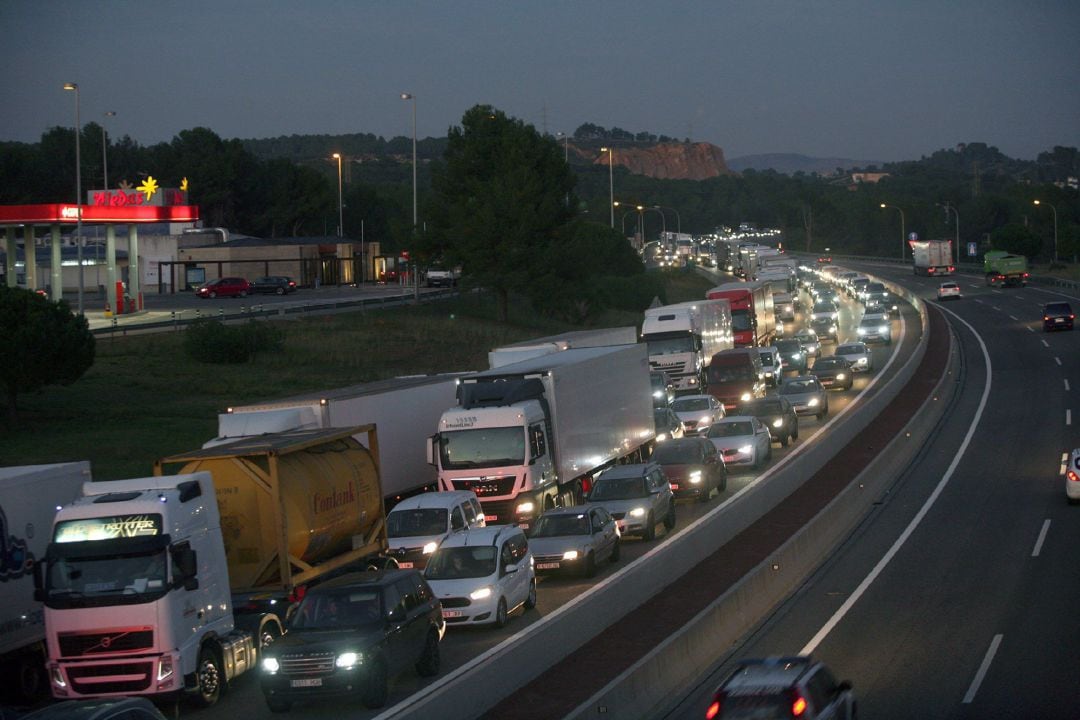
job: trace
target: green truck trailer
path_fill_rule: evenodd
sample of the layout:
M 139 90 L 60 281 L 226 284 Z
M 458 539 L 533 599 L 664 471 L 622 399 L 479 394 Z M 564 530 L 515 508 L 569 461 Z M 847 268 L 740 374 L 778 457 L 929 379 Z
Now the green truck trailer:
M 1003 251 L 991 251 L 984 254 L 984 269 L 986 284 L 992 286 L 1025 286 L 1029 276 L 1027 258 L 1021 255 L 1016 255 Z

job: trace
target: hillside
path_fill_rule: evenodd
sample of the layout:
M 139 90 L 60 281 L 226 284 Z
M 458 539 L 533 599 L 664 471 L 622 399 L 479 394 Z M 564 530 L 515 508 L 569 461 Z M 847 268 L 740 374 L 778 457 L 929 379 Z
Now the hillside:
M 798 172 L 828 176 L 836 173 L 837 168 L 848 170 L 854 168 L 864 168 L 876 165 L 880 167 L 880 163 L 873 161 L 854 160 L 847 158 L 819 158 L 791 153 L 769 153 L 743 156 L 729 160 L 728 165 L 733 171 L 740 172 L 750 169 L 758 171 L 772 170 L 785 175 L 792 175 Z

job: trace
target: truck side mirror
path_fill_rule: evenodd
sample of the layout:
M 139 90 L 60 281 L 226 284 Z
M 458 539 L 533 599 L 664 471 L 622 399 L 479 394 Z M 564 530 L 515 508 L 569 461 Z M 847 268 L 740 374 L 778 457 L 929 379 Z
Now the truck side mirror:
M 436 465 L 436 448 L 439 441 L 439 435 L 433 435 L 428 438 L 426 450 L 427 458 L 427 463 L 430 465 Z

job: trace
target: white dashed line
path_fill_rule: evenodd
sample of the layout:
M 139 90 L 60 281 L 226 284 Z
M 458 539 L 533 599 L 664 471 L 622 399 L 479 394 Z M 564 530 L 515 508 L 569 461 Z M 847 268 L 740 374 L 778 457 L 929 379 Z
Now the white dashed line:
M 1070 389 L 1070 385 L 1068 379 L 1064 379 L 1064 385 L 1065 391 L 1069 391 Z
M 1050 519 L 1046 519 L 1043 524 L 1030 557 L 1038 557 L 1041 551 L 1042 546 L 1045 540 L 1051 521 Z
M 1063 453 L 1062 455 L 1061 462 L 1059 470 L 1059 475 L 1064 476 L 1067 467 L 1068 453 Z
M 1009 315 L 1009 318 L 1015 321 L 1019 321 L 1017 317 L 1013 315 Z
M 1066 412 L 1066 419 L 1065 424 L 1068 426 L 1072 425 L 1071 424 L 1071 409 L 1067 409 Z
M 1049 346 L 1048 342 L 1045 339 L 1041 340 L 1041 341 L 1044 346 L 1045 347 L 1049 347 Z
M 1059 357 L 1055 357 L 1054 359 L 1057 365 L 1060 366 L 1062 365 L 1062 362 Z
M 973 700 L 985 676 L 1003 638 L 1002 634 L 995 635 L 985 656 L 963 700 L 963 704 L 970 704 Z
M 1026 329 L 1030 332 L 1035 332 L 1033 328 L 1029 326 L 1028 325 Z

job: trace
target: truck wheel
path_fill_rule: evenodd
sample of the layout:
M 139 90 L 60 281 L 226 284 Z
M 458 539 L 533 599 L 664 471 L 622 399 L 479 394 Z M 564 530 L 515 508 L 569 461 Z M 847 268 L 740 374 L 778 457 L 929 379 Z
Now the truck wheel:
M 265 700 L 270 711 L 274 713 L 280 713 L 287 712 L 291 709 L 292 705 L 290 701 L 269 697 Z
M 423 653 L 415 666 L 416 673 L 422 677 L 431 677 L 438 674 L 441 664 L 441 659 L 438 632 L 433 629 L 428 634 Z
M 197 690 L 193 699 L 196 706 L 201 707 L 209 707 L 215 704 L 222 694 L 224 677 L 221 661 L 214 649 L 209 646 L 203 646 L 199 653 L 196 675 Z
M 367 676 L 361 698 L 362 704 L 369 709 L 375 709 L 384 706 L 388 697 L 388 687 L 387 670 L 384 659 L 379 658 L 372 665 Z
M 43 654 L 38 652 L 27 652 L 19 655 L 14 662 L 15 666 L 14 690 L 18 700 L 27 704 L 33 704 L 40 700 L 46 695 L 48 688 L 48 683 L 45 671 L 45 658 Z

